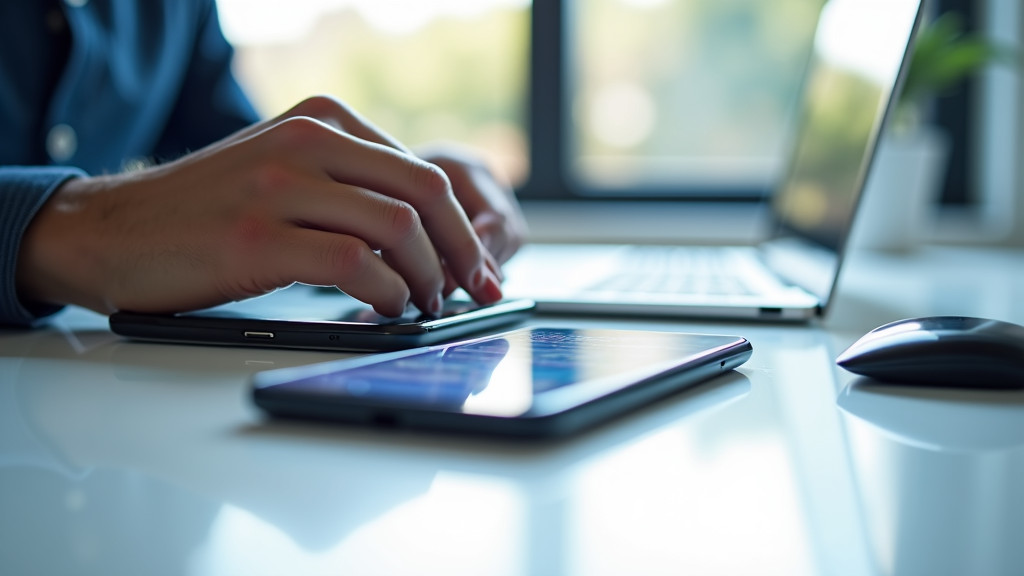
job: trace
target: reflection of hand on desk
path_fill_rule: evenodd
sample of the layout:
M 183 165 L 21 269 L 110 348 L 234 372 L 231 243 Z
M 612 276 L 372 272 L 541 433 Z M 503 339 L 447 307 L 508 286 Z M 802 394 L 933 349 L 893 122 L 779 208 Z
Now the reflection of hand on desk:
M 406 498 L 427 490 L 436 469 L 426 465 L 410 466 L 381 453 L 380 459 L 363 453 L 358 446 L 333 445 L 330 450 L 286 443 L 262 450 L 257 458 L 247 456 L 237 423 L 252 421 L 252 412 L 238 386 L 239 371 L 254 371 L 244 361 L 255 356 L 280 360 L 289 354 L 187 346 L 159 346 L 123 342 L 109 335 L 81 354 L 67 345 L 62 350 L 81 367 L 71 380 L 65 361 L 33 358 L 33 349 L 22 350 L 25 360 L 5 359 L 10 377 L 2 384 L 8 395 L 18 395 L 26 425 L 42 442 L 36 446 L 36 458 L 64 462 L 63 469 L 139 472 L 173 485 L 200 494 L 214 502 L 235 504 L 274 524 L 305 547 L 315 548 L 333 545 L 347 532 Z M 42 356 L 60 356 L 62 335 L 50 332 L 33 337 Z M 359 463 L 345 464 L 354 451 Z M 46 455 L 44 445 L 51 447 L 55 455 Z M 309 354 L 292 354 L 309 362 Z M 324 452 L 311 458 L 308 450 Z M 312 353 L 323 360 L 330 356 Z

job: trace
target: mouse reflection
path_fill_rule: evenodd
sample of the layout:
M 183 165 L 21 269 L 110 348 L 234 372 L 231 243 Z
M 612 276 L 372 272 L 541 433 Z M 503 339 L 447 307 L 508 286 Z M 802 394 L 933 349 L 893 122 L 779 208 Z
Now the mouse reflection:
M 838 397 L 838 405 L 846 417 L 847 444 L 876 565 L 880 574 L 1019 574 L 1024 563 L 1024 551 L 1018 544 L 1024 540 L 1024 491 L 1019 490 L 1024 473 L 1024 393 L 1017 391 L 977 391 L 897 387 L 861 377 L 847 386 Z
M 837 404 L 846 413 L 869 425 L 900 443 L 924 449 L 947 452 L 983 452 L 1024 446 L 1024 390 L 976 390 L 945 388 L 926 388 L 914 386 L 898 386 L 865 377 L 857 377 L 838 395 Z

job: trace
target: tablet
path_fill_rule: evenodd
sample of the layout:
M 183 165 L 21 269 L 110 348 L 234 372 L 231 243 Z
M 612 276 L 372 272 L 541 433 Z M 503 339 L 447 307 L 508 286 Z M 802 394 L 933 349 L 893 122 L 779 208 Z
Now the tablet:
M 742 337 L 700 334 L 547 327 L 524 329 L 452 344 L 265 372 L 253 376 L 253 400 L 258 407 L 273 416 L 337 421 L 372 426 L 405 427 L 525 437 L 552 437 L 576 432 L 733 369 L 745 362 L 753 352 L 750 343 Z
M 447 301 L 440 317 L 423 316 L 412 307 L 400 318 L 389 318 L 376 314 L 370 306 L 335 289 L 297 284 L 267 295 L 194 312 L 171 314 L 151 314 L 122 311 L 111 315 L 109 321 L 112 331 L 123 336 L 151 341 L 224 345 L 318 349 L 355 352 L 393 351 L 451 341 L 475 333 L 504 327 L 529 317 L 535 306 L 530 300 L 509 300 L 486 306 L 456 299 Z

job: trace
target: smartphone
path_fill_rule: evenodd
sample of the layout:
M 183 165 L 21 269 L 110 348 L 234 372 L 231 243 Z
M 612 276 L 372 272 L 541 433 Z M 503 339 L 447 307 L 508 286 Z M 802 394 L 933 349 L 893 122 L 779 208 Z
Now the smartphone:
M 405 427 L 525 437 L 555 437 L 577 432 L 740 366 L 753 352 L 745 337 L 682 333 L 546 327 L 523 329 L 451 344 L 258 373 L 253 380 L 253 400 L 258 407 L 273 416 L 337 421 L 374 426 Z
M 294 285 L 264 296 L 198 311 L 173 314 L 151 314 L 122 311 L 110 316 L 109 323 L 112 331 L 123 336 L 152 341 L 200 344 L 319 349 L 351 352 L 374 352 L 399 350 L 452 341 L 481 331 L 491 331 L 528 318 L 536 306 L 531 300 L 509 300 L 485 306 L 457 299 L 447 301 L 440 317 L 424 316 L 412 307 L 401 317 L 391 318 L 376 314 L 371 307 L 337 290 L 303 285 Z

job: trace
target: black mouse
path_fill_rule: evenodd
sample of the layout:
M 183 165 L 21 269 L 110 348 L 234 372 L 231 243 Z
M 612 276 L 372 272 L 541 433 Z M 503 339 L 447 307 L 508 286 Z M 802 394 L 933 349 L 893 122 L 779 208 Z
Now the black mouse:
M 980 318 L 944 316 L 901 320 L 884 325 L 866 334 L 837 358 L 837 364 L 849 371 L 883 381 L 907 384 L 983 388 L 1024 388 L 1024 327 L 1012 323 Z

